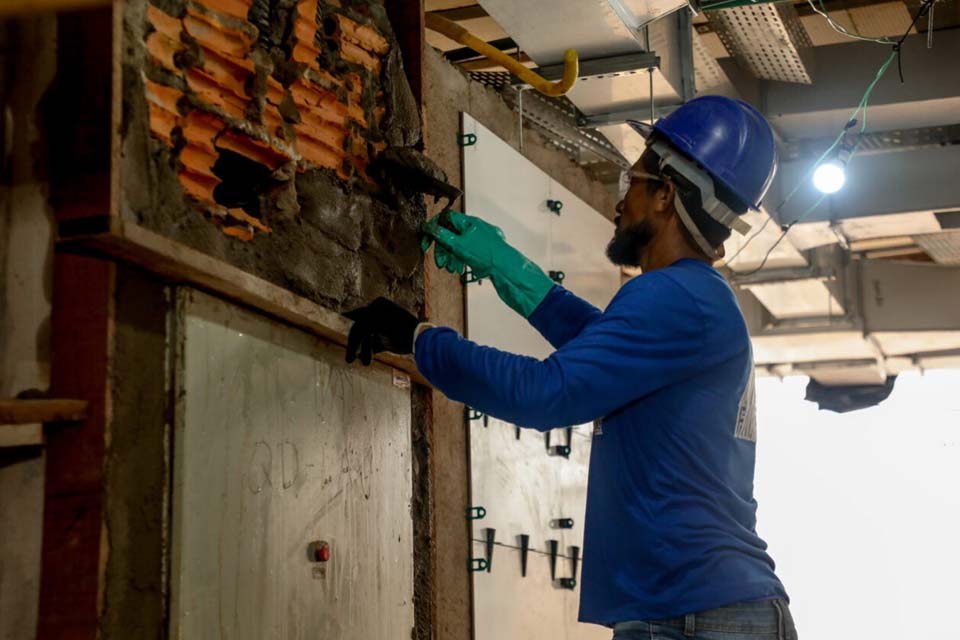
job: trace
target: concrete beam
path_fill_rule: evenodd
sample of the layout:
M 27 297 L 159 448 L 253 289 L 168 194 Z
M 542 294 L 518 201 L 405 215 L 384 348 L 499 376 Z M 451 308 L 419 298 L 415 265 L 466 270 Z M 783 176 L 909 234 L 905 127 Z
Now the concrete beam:
M 761 93 L 765 113 L 772 124 L 786 138 L 806 138 L 836 135 L 859 103 L 865 89 L 892 49 L 877 44 L 855 42 L 813 48 L 812 66 L 813 86 L 779 82 L 762 82 Z M 956 62 L 960 57 L 960 30 L 936 31 L 933 49 L 926 49 L 926 34 L 911 35 L 904 43 L 901 56 L 905 83 L 900 84 L 895 61 L 873 91 L 869 106 L 870 131 L 915 128 L 955 123 L 960 112 L 960 73 L 956 72 Z
M 931 211 L 942 211 L 960 208 L 960 183 L 957 179 L 957 169 L 960 165 L 960 145 L 947 146 L 933 146 L 894 151 L 859 154 L 848 163 L 846 184 L 840 191 L 826 198 L 818 208 L 802 218 L 804 222 L 834 220 L 877 215 Z M 768 198 L 768 205 L 776 207 L 795 185 L 803 180 L 814 160 L 784 162 L 778 173 L 777 198 Z M 807 179 L 794 198 L 784 207 L 778 216 L 779 222 L 790 222 L 802 215 L 821 195 Z

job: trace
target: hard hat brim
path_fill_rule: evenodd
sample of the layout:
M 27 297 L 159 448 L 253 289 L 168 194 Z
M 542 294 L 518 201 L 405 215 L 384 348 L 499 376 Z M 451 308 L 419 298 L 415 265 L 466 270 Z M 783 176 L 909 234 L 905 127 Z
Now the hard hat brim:
M 653 126 L 654 125 L 634 120 L 627 120 L 626 123 L 636 132 L 641 135 L 644 139 L 648 139 L 653 132 Z

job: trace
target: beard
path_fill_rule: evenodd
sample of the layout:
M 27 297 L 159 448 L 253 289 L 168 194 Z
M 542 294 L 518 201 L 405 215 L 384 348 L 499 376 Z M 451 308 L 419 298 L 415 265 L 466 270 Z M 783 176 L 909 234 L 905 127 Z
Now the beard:
M 654 239 L 656 233 L 653 224 L 648 220 L 643 220 L 627 228 L 618 227 L 613 237 L 606 248 L 606 254 L 609 260 L 615 265 L 620 266 L 639 267 L 641 263 L 644 252 Z

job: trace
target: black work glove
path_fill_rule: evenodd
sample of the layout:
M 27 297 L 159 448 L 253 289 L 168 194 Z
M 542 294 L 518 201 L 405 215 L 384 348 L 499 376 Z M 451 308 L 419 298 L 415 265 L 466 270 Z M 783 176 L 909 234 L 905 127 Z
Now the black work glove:
M 368 305 L 343 314 L 354 322 L 348 336 L 346 352 L 346 362 L 351 363 L 356 359 L 359 351 L 359 358 L 362 364 L 367 365 L 371 363 L 373 354 L 385 351 L 400 354 L 411 354 L 413 349 L 413 334 L 419 322 L 415 316 L 391 301 L 381 297 Z

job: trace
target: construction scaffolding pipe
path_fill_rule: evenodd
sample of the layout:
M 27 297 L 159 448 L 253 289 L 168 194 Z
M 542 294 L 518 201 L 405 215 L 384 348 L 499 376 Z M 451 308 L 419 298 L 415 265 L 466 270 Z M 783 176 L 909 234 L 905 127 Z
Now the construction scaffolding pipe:
M 562 78 L 557 82 L 548 81 L 511 57 L 478 38 L 456 23 L 431 13 L 425 13 L 425 26 L 475 51 L 503 67 L 539 92 L 550 97 L 558 97 L 564 95 L 574 86 L 579 72 L 578 55 L 574 49 L 567 49 L 564 55 L 564 66 Z

